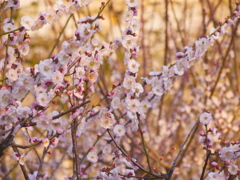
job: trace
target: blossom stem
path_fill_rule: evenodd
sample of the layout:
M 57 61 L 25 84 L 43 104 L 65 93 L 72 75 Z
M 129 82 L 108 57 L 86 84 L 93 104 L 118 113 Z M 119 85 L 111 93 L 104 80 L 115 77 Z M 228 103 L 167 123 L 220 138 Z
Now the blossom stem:
M 1 36 L 15 32 L 23 28 L 22 26 L 14 30 L 0 34 L 0 36 Z
M 178 154 L 174 160 L 172 165 L 167 174 L 167 176 L 166 180 L 170 180 L 172 176 L 174 170 L 176 166 L 178 160 L 180 156 L 183 151 L 183 149 L 186 143 L 187 143 L 190 136 L 194 131 L 196 128 L 199 122 L 199 120 L 197 120 L 197 121 L 192 128 L 187 136 L 187 137 L 184 142 L 181 146 Z
M 149 171 L 152 172 L 152 170 L 150 162 L 149 155 L 147 151 L 147 148 L 146 147 L 144 138 L 141 125 L 140 118 L 140 116 L 137 112 L 137 117 L 139 122 L 138 126 L 141 137 L 141 139 L 142 143 L 146 158 L 147 158 L 148 168 L 149 166 Z
M 200 180 L 204 180 L 204 176 L 205 172 L 208 162 L 209 158 L 211 154 L 211 151 L 209 150 L 207 150 L 206 158 L 204 166 L 202 172 Z
M 6 46 L 6 54 L 5 52 L 6 55 L 5 56 L 4 65 L 2 73 L 2 79 L 6 79 L 6 68 L 8 60 L 8 49 L 10 41 L 10 34 L 8 34 L 8 36 Z M 10 21 L 12 21 L 13 13 L 13 8 L 10 8 Z M 6 83 L 6 81 L 3 81 L 3 87 Z
M 39 180 L 41 175 L 40 173 L 42 169 L 44 161 L 44 159 L 50 146 L 50 145 L 49 143 L 48 147 L 44 147 L 43 153 L 41 158 L 40 165 L 39 166 L 37 175 L 36 180 Z
M 131 162 L 144 172 L 151 175 L 155 177 L 162 178 L 166 177 L 165 176 L 164 174 L 159 175 L 154 173 L 155 172 L 150 172 L 143 167 L 139 164 L 131 159 Z M 129 157 L 127 153 L 117 144 L 114 138 L 110 132 L 109 128 L 107 131 L 112 140 L 117 148 L 127 157 Z
M 70 20 L 73 16 L 73 14 L 71 14 L 67 20 L 63 28 L 55 42 L 54 46 L 53 47 L 48 56 L 49 58 L 58 44 L 62 35 L 68 24 Z
M 238 18 L 234 31 L 233 32 L 232 38 L 231 36 L 231 40 L 230 42 L 227 50 L 224 57 L 222 58 L 223 60 L 221 68 L 218 74 L 217 78 L 213 87 L 211 93 L 209 97 L 212 98 L 213 95 L 215 91 L 217 85 L 220 79 L 220 77 L 222 73 L 226 63 L 227 59 L 228 56 L 230 51 L 235 37 L 234 34 L 236 34 L 237 28 L 238 30 L 238 25 L 240 21 Z
M 29 179 L 25 166 L 20 164 L 20 167 L 24 176 L 25 180 L 29 180 Z M 13 151 L 17 153 L 18 154 L 20 154 L 17 148 L 18 147 L 12 147 Z

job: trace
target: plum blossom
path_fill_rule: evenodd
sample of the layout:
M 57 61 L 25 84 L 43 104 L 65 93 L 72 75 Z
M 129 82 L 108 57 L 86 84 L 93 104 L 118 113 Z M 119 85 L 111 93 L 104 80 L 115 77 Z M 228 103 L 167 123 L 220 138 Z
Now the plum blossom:
M 106 144 L 103 148 L 103 153 L 106 154 L 110 154 L 112 152 L 112 148 L 111 144 Z
M 31 30 L 35 31 L 33 30 L 38 30 L 42 28 L 46 23 L 46 22 L 40 19 L 36 19 L 38 20 L 35 20 L 33 25 L 31 29 Z
M 20 23 L 22 27 L 23 26 L 26 30 L 31 30 L 32 26 L 34 25 L 34 21 L 31 17 L 27 16 L 23 16 L 21 19 Z
M 47 116 L 41 116 L 37 118 L 37 126 L 42 129 L 45 130 L 51 130 L 51 128 L 50 124 L 51 118 Z
M 61 50 L 59 54 L 58 53 L 57 58 L 60 64 L 63 65 L 67 64 L 70 58 L 70 56 L 63 50 Z
M 95 163 L 98 161 L 98 156 L 96 152 L 89 152 L 89 155 L 88 153 L 87 158 L 90 162 Z
M 135 93 L 135 94 L 138 98 L 140 94 L 144 92 L 143 86 L 139 83 L 135 83 L 135 85 L 134 83 L 131 89 L 132 92 Z
M 134 170 L 130 169 L 126 169 L 126 172 L 125 170 L 124 175 L 129 176 L 135 176 L 135 174 Z M 126 180 L 134 180 L 134 178 L 132 177 L 125 177 Z
M 170 79 L 165 79 L 163 82 L 164 86 L 164 90 L 167 91 L 168 91 L 172 88 L 173 84 L 173 80 L 169 78 Z
M 39 104 L 40 105 L 44 107 L 46 107 L 49 103 L 51 100 L 47 93 L 40 93 L 39 95 L 38 93 L 36 99 Z
M 24 165 L 24 164 L 26 161 L 27 160 L 25 154 L 21 154 L 20 158 L 19 159 L 19 164 Z
M 235 155 L 233 149 L 230 147 L 223 147 L 223 148 L 219 150 L 219 155 L 220 153 L 219 157 L 220 155 L 221 160 L 225 161 L 229 161 L 234 159 L 235 157 Z
M 94 83 L 98 80 L 98 76 L 99 77 L 97 72 L 96 71 L 92 71 L 94 72 L 89 73 L 87 77 L 89 81 L 89 82 L 93 84 Z
M 129 35 L 126 35 L 123 39 L 122 43 L 123 47 L 124 47 L 129 50 L 129 49 L 133 49 L 136 45 L 136 40 L 133 36 Z
M 123 14 L 123 20 L 127 22 L 131 21 L 133 18 L 133 11 L 131 10 L 129 10 Z
M 180 76 L 184 74 L 185 62 L 184 60 L 180 60 L 176 62 L 174 68 L 174 72 L 175 74 Z
M 12 82 L 17 80 L 18 78 L 18 76 L 17 69 L 9 69 L 7 73 L 6 72 L 6 76 L 8 79 L 9 80 Z
M 147 112 L 147 110 L 151 107 L 151 103 L 147 100 L 143 100 L 145 101 L 141 101 L 141 108 L 142 112 L 145 112 L 143 113 Z
M 131 30 L 134 32 L 138 31 L 140 28 L 140 22 L 135 18 L 133 19 L 132 20 L 130 26 Z
M 15 25 L 11 23 L 7 23 L 3 25 L 3 28 L 4 32 L 9 32 L 14 30 L 15 29 Z
M 44 147 L 48 147 L 50 143 L 49 139 L 47 138 L 43 139 L 42 142 Z
M 70 39 L 70 40 L 63 42 L 63 47 L 66 53 L 71 54 L 75 52 L 79 49 L 80 45 L 79 42 L 73 39 Z
M 123 82 L 123 87 L 127 89 L 131 89 L 136 82 L 134 77 L 132 76 L 126 75 Z
M 75 78 L 78 78 L 79 79 L 84 77 L 85 73 L 85 71 L 84 67 L 78 67 L 76 68 L 75 69 Z
M 0 107 L 5 107 L 10 104 L 13 100 L 12 94 L 11 94 L 9 90 L 0 90 Z
M 34 171 L 34 172 L 35 173 L 31 174 L 28 175 L 29 179 L 30 180 L 37 180 L 38 171 Z M 46 180 L 48 176 L 48 172 L 44 172 L 43 175 L 41 172 L 41 175 L 39 179 L 40 180 Z
M 125 134 L 126 130 L 124 126 L 119 124 L 115 125 L 115 127 L 113 129 L 114 134 L 119 137 L 123 136 Z
M 101 113 L 100 124 L 100 126 L 106 129 L 108 129 L 112 128 L 115 123 L 114 115 L 108 111 L 103 110 Z
M 55 71 L 52 75 L 52 82 L 55 84 L 59 84 L 63 81 L 64 75 L 59 71 Z
M 26 106 L 24 107 L 20 107 L 17 109 L 17 113 L 20 118 L 28 118 L 31 114 L 32 112 L 30 108 Z
M 60 140 L 56 137 L 54 138 L 50 141 L 52 143 L 50 144 L 51 146 L 49 147 L 53 148 L 57 146 L 59 141 Z
M 83 59 L 84 63 L 84 65 L 91 69 L 92 70 L 97 70 L 98 69 L 100 65 L 99 61 L 97 61 L 93 59 L 88 57 L 84 57 L 84 61 Z
M 118 97 L 114 97 L 111 102 L 111 108 L 113 109 L 117 109 L 121 104 L 120 98 Z
M 236 175 L 240 169 L 239 168 L 236 164 L 233 163 L 229 165 L 228 168 L 228 172 L 232 175 Z
M 138 5 L 138 0 L 125 0 L 126 4 L 130 7 L 137 7 Z
M 203 145 L 207 146 L 211 146 L 212 144 L 212 136 L 208 135 L 206 138 L 206 136 L 202 136 L 201 141 L 200 141 Z
M 39 72 L 46 77 L 49 78 L 51 77 L 53 72 L 54 72 L 54 68 L 53 63 L 51 59 L 47 59 L 43 61 L 40 61 L 40 63 L 38 67 L 39 68 Z
M 140 103 L 138 99 L 126 99 L 125 101 L 127 105 L 127 108 L 132 112 L 138 112 L 140 105 Z
M 203 125 L 207 125 L 208 124 L 212 121 L 212 117 L 211 113 L 207 112 L 204 112 L 200 115 L 199 120 Z
M 57 20 L 58 16 L 56 13 L 57 12 L 52 9 L 48 9 L 46 12 L 45 17 L 45 19 L 47 23 L 51 24 L 55 22 Z
M 208 179 L 211 180 L 226 180 L 226 178 L 224 174 L 224 171 L 219 172 L 221 171 L 218 171 L 214 172 L 210 172 L 208 175 Z
M 22 56 L 26 56 L 29 52 L 30 48 L 29 49 L 29 45 L 25 44 L 23 45 L 19 48 L 19 51 Z
M 139 69 L 140 64 L 136 61 L 133 59 L 132 59 L 128 61 L 128 70 L 133 73 L 136 73 L 140 70 Z
M 91 42 L 93 46 L 98 46 L 98 42 L 97 38 L 92 38 Z
M 9 8 L 13 8 L 15 11 L 18 7 L 19 9 L 20 4 L 20 0 L 10 0 L 6 1 L 8 2 L 7 6 L 3 9 L 5 10 Z
M 92 2 L 92 0 L 78 0 L 78 5 L 79 3 L 80 7 L 86 6 Z

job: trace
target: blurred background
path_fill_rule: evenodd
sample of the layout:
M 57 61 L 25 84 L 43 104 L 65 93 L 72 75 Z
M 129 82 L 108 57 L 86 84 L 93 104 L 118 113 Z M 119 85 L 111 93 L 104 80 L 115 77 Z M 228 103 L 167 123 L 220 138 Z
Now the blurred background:
M 189 132 L 203 110 L 209 110 L 215 119 L 211 126 L 218 129 L 213 135 L 213 152 L 228 143 L 239 140 L 240 114 L 239 108 L 240 82 L 240 26 L 237 26 L 238 30 L 233 33 L 235 27 L 231 26 L 223 37 L 219 38 L 203 57 L 197 61 L 184 75 L 176 79 L 173 87 L 167 94 L 162 97 L 157 105 L 149 109 L 144 127 L 147 131 L 145 135 L 151 161 L 157 172 L 166 172 L 172 164 L 182 143 L 183 143 Z M 136 60 L 141 64 L 138 79 L 148 76 L 149 71 L 161 71 L 163 65 L 169 65 L 175 62 L 175 53 L 183 50 L 185 46 L 193 46 L 196 40 L 210 34 L 211 28 L 217 27 L 220 21 L 224 22 L 226 17 L 232 13 L 237 1 L 230 0 L 140 0 L 138 10 L 138 18 L 141 23 L 141 27 L 137 39 L 140 49 L 140 54 Z M 45 25 L 42 29 L 35 31 L 29 31 L 31 49 L 28 55 L 24 57 L 26 67 L 34 65 L 47 58 L 67 20 L 70 15 L 62 15 L 58 21 L 51 25 Z M 199 179 L 204 162 L 205 154 L 200 143 L 199 131 L 205 128 L 199 124 L 186 147 L 174 173 L 173 179 L 179 180 L 190 179 Z M 101 31 L 94 36 L 100 41 L 110 42 L 121 36 L 128 24 L 122 20 L 122 15 L 128 10 L 124 0 L 112 0 L 103 12 L 104 20 L 101 20 Z M 123 79 L 126 68 L 123 63 L 125 49 L 120 45 L 116 52 L 105 58 L 106 63 L 100 75 L 99 86 L 92 99 L 93 104 L 99 100 L 100 86 L 106 94 L 111 90 L 113 83 L 118 83 Z M 72 166 L 71 157 L 61 150 L 67 147 L 59 147 L 46 161 L 61 159 L 61 165 L 53 164 L 46 165 L 45 169 L 49 174 L 56 173 L 48 179 L 61 179 L 72 175 Z M 21 17 L 27 15 L 36 20 L 41 11 L 45 11 L 49 9 L 54 9 L 55 0 L 30 0 L 21 2 L 21 7 L 13 15 L 18 28 Z M 70 21 L 53 53 L 58 53 L 62 48 L 62 43 L 68 39 L 74 38 L 74 34 L 76 27 L 76 21 L 87 16 L 96 16 L 102 1 L 96 0 L 88 6 L 81 8 Z M 122 147 L 143 166 L 148 167 L 141 146 L 140 136 L 133 132 L 129 132 L 128 136 L 123 136 Z M 0 177 L 7 179 L 24 179 L 12 158 L 12 151 L 8 150 L 7 155 L 1 159 L 1 172 Z M 83 155 L 86 151 L 85 145 L 94 141 L 95 137 L 88 137 L 84 136 L 78 141 L 82 143 L 80 150 Z M 4 19 L 9 17 L 9 11 L 5 12 L 1 6 L 0 17 L 0 28 Z M 34 172 L 34 161 L 29 160 L 28 166 L 30 173 Z M 67 108 L 64 104 L 60 103 L 52 109 Z M 98 171 L 100 167 L 92 167 L 92 176 Z M 33 100 L 29 97 L 22 102 L 27 105 Z M 111 160 L 102 160 L 103 166 L 108 165 Z M 4 47 L 0 51 L 1 60 L 4 56 Z M 36 132 L 33 136 L 42 136 L 41 132 Z M 91 129 L 92 133 L 96 135 L 98 132 Z M 214 137 L 218 137 L 217 132 L 221 133 L 220 139 Z M 19 143 L 23 137 L 19 135 Z M 139 176 L 144 175 L 139 171 Z M 1 28 L 0 34 L 4 32 Z M 173 151 L 174 147 L 178 150 Z M 220 79 L 216 80 L 219 75 Z M 219 159 L 211 159 L 216 161 Z

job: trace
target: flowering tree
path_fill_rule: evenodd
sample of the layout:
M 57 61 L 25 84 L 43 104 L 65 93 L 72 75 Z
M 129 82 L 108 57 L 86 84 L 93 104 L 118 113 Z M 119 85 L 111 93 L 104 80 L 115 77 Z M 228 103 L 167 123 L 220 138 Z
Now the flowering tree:
M 165 38 L 163 64 L 155 68 L 148 45 L 154 42 L 155 35 L 153 26 L 146 34 L 148 20 L 144 18 L 146 8 L 143 0 L 140 5 L 138 0 L 126 0 L 122 2 L 127 8 L 121 17 L 126 24 L 119 28 L 121 37 L 109 37 L 105 39 L 101 37 L 102 23 L 105 18 L 103 14 L 106 9 L 110 10 L 117 1 L 95 2 L 99 8 L 96 14 L 77 19 L 82 10 L 89 9 L 93 0 L 77 0 L 67 1 L 57 0 L 53 8 L 40 12 L 37 20 L 25 15 L 14 19 L 14 13 L 21 8 L 19 0 L 1 1 L 2 24 L 1 43 L 2 56 L 0 62 L 1 74 L 0 107 L 0 154 L 1 158 L 0 175 L 1 179 L 78 179 L 128 180 L 137 179 L 206 179 L 213 180 L 238 179 L 240 174 L 239 165 L 240 149 L 239 124 L 239 108 L 240 78 L 236 43 L 240 13 L 240 5 L 228 5 L 231 13 L 224 21 L 217 24 L 214 15 L 221 2 L 216 5 L 208 1 L 209 15 L 207 19 L 204 1 L 200 1 L 202 6 L 202 20 L 200 36 L 193 44 L 187 36 L 188 29 L 184 31 L 177 17 L 172 1 L 165 0 Z M 30 32 L 41 30 L 47 23 L 53 26 L 63 17 L 69 17 L 50 50 L 43 60 L 39 59 L 32 65 L 25 61 L 31 51 Z M 75 23 L 75 30 L 71 37 L 61 39 L 70 20 Z M 169 10 L 171 5 L 172 15 L 177 27 L 173 28 Z M 207 34 L 207 29 L 210 23 L 216 25 Z M 181 39 L 177 39 L 177 34 Z

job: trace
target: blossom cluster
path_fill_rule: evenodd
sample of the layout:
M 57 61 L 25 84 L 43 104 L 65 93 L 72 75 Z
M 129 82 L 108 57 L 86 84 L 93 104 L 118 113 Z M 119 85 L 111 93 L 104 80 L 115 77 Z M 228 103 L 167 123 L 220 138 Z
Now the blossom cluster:
M 128 25 L 123 31 L 121 37 L 110 42 L 100 41 L 94 36 L 101 31 L 101 13 L 109 2 L 101 2 L 99 13 L 96 17 L 83 17 L 76 22 L 78 26 L 72 38 L 63 42 L 60 51 L 55 54 L 51 54 L 48 58 L 40 61 L 32 67 L 25 67 L 24 58 L 29 54 L 31 41 L 27 31 L 37 31 L 47 24 L 53 24 L 59 20 L 61 16 L 68 15 L 70 16 L 85 6 L 89 5 L 93 0 L 75 0 L 65 3 L 61 0 L 57 0 L 55 4 L 56 10 L 50 9 L 40 13 L 36 21 L 28 16 L 22 16 L 20 23 L 21 27 L 17 29 L 12 17 L 6 18 L 3 23 L 3 29 L 7 36 L 2 40 L 1 48 L 6 48 L 6 56 L 0 60 L 0 68 L 2 72 L 2 83 L 0 91 L 0 127 L 1 157 L 6 148 L 12 146 L 14 151 L 14 159 L 22 166 L 29 161 L 27 154 L 18 152 L 18 148 L 27 149 L 36 148 L 41 145 L 44 149 L 42 159 L 38 168 L 34 167 L 33 173 L 25 175 L 30 179 L 45 179 L 49 176 L 47 170 L 42 171 L 43 160 L 46 154 L 51 154 L 55 147 L 67 148 L 66 153 L 71 156 L 75 164 L 72 177 L 65 177 L 65 179 L 88 178 L 91 174 L 89 169 L 93 169 L 99 165 L 100 171 L 93 177 L 97 179 L 120 179 L 133 180 L 139 170 L 146 171 L 134 157 L 130 157 L 119 145 L 124 136 L 139 130 L 144 143 L 144 136 L 145 130 L 142 126 L 146 120 L 148 110 L 161 100 L 162 96 L 170 91 L 176 78 L 183 75 L 197 60 L 201 59 L 209 47 L 213 45 L 214 41 L 225 34 L 228 27 L 235 25 L 240 15 L 240 4 L 235 10 L 232 16 L 217 28 L 212 30 L 209 36 L 203 37 L 197 40 L 193 47 L 184 46 L 183 51 L 175 54 L 176 62 L 168 66 L 164 65 L 161 72 L 154 71 L 150 72 L 148 77 L 141 77 L 141 83 L 138 79 L 140 64 L 137 60 L 140 52 L 140 47 L 137 42 L 138 32 L 140 28 L 140 23 L 136 16 L 138 15 L 138 0 L 124 0 L 128 9 L 123 15 L 123 19 Z M 106 57 L 116 52 L 119 48 L 124 48 L 124 63 L 126 70 L 121 81 L 113 85 L 112 89 L 106 93 L 97 105 L 88 106 L 92 96 L 99 91 L 98 86 L 101 74 L 101 69 L 104 65 Z M 239 168 L 235 162 L 239 156 L 239 142 L 235 141 L 232 145 L 220 148 L 216 153 L 224 163 L 231 175 L 239 174 Z M 221 136 L 216 128 L 201 132 L 201 142 L 207 151 L 212 148 L 213 142 L 209 133 L 213 133 L 215 137 Z M 218 171 L 208 173 L 209 180 L 226 178 L 218 162 L 211 162 Z M 203 111 L 198 120 L 207 128 L 213 119 L 212 115 L 207 111 Z M 17 10 L 20 6 L 20 0 L 9 0 L 3 10 Z M 11 138 L 21 133 L 26 139 L 25 146 L 16 144 Z M 68 110 L 51 110 L 58 102 L 67 105 Z M 110 167 L 102 167 L 104 157 L 111 157 Z M 159 178 L 165 178 L 162 173 L 153 173 L 149 164 L 150 174 Z M 96 142 L 88 133 L 94 130 L 98 132 Z M 23 101 L 31 96 L 34 98 L 28 105 L 24 105 Z M 42 136 L 34 136 L 36 127 L 42 132 Z M 81 150 L 79 143 L 84 134 L 87 138 L 81 141 L 85 145 Z M 108 101 L 108 106 L 100 107 L 103 100 Z M 146 91 L 145 86 L 150 86 L 150 91 Z M 147 159 L 148 159 L 148 152 L 144 151 Z
M 215 154 L 213 147 L 215 147 L 213 144 L 215 138 L 217 141 L 221 140 L 221 134 L 218 130 L 217 128 L 211 128 L 207 129 L 207 127 L 212 120 L 212 115 L 208 112 L 204 112 L 200 115 L 199 120 L 202 124 L 206 126 L 206 132 L 202 131 L 199 133 L 202 138 L 201 137 L 201 142 L 204 146 L 204 150 L 205 149 L 214 155 L 220 156 L 219 157 L 221 161 L 219 162 L 212 161 L 210 165 L 218 171 L 208 173 L 208 179 L 211 180 L 217 180 L 215 179 L 223 180 L 228 179 L 231 175 L 235 175 L 239 174 L 240 170 L 239 166 L 237 164 L 237 160 L 240 156 L 240 142 L 238 141 L 233 142 L 229 145 L 225 144 L 227 146 L 215 150 Z M 227 169 L 227 173 L 222 170 Z

